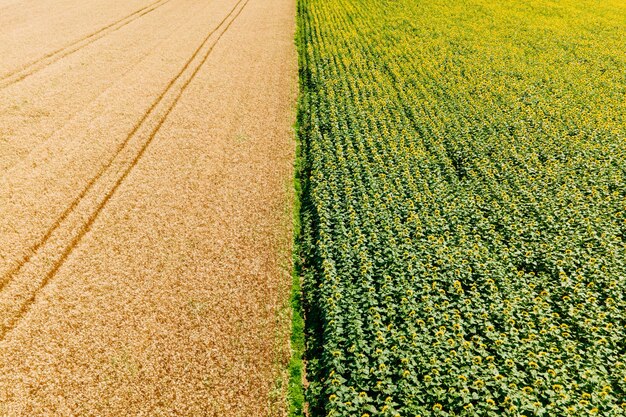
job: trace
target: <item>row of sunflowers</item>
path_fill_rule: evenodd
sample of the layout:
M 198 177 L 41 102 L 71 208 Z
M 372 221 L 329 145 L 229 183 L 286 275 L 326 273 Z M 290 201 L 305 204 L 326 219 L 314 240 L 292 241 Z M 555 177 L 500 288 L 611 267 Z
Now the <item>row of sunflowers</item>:
M 313 416 L 541 416 L 626 415 L 626 23 L 626 9 L 620 0 L 502 0 L 299 0 L 298 33 L 301 86 L 299 130 L 303 161 L 301 264 L 308 342 L 308 398 Z

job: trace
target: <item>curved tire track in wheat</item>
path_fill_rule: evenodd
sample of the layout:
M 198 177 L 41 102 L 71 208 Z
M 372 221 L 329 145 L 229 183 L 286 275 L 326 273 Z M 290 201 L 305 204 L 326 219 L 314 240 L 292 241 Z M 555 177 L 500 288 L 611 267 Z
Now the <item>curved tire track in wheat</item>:
M 113 165 L 116 160 L 143 126 L 152 118 L 156 119 L 156 124 L 122 173 L 101 198 L 99 203 L 78 230 L 38 287 L 22 305 L 15 316 L 0 328 L 0 342 L 16 326 L 35 300 L 37 295 L 48 283 L 56 273 L 84 235 L 88 232 L 95 219 L 124 180 L 136 165 L 153 139 L 184 92 L 208 58 L 219 40 L 241 13 L 250 0 L 239 0 L 226 16 L 222 20 L 219 25 L 210 31 L 177 75 L 169 82 L 167 86 L 141 118 L 126 138 L 118 147 L 109 160 L 93 178 L 88 182 L 86 186 L 60 217 L 45 234 L 42 239 L 34 245 L 16 267 L 7 273 L 0 282 L 0 292 L 12 280 L 31 259 L 36 252 L 44 247 L 56 230 L 62 227 L 72 212 L 78 208 L 81 202 L 97 183 Z M 174 94 L 172 102 L 167 106 L 162 115 L 158 115 L 157 108 L 164 100 L 166 96 L 174 90 L 174 86 L 180 79 L 183 83 Z M 219 31 L 213 43 L 209 44 L 209 40 Z M 198 63 L 192 65 L 198 57 Z
M 140 18 L 150 13 L 172 0 L 158 0 L 100 29 L 65 46 L 47 54 L 40 58 L 25 65 L 25 66 L 0 77 L 0 88 L 4 88 L 17 83 L 52 64 L 66 57 L 95 42 L 103 37 L 120 29 Z

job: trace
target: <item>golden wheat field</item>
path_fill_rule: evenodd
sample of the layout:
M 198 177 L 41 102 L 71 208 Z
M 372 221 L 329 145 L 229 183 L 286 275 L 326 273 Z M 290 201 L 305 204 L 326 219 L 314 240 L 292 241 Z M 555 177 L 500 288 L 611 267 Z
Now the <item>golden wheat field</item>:
M 295 6 L 290 0 L 89 0 L 0 0 L 0 416 L 232 416 L 281 415 L 285 396 L 279 383 L 288 354 L 292 192 L 294 145 L 292 129 L 296 89 Z

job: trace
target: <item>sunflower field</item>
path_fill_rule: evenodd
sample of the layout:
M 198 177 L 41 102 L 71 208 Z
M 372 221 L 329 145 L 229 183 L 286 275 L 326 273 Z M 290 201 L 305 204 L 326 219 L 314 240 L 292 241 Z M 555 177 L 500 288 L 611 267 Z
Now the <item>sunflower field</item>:
M 621 0 L 298 0 L 298 35 L 301 95 L 299 110 L 302 196 L 300 253 L 307 338 L 307 398 L 312 416 L 626 416 L 626 3 Z

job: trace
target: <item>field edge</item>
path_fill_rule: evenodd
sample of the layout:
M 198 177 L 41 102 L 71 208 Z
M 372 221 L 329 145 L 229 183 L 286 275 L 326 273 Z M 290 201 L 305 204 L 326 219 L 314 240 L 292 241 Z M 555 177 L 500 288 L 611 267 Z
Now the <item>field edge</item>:
M 291 312 L 291 334 L 290 338 L 291 350 L 291 358 L 288 365 L 289 381 L 287 397 L 288 401 L 288 417 L 302 417 L 308 414 L 306 410 L 305 387 L 306 372 L 305 357 L 305 317 L 303 308 L 302 297 L 303 262 L 301 257 L 302 251 L 302 210 L 303 184 L 306 180 L 305 173 L 305 154 L 303 148 L 306 132 L 303 121 L 307 112 L 306 102 L 308 91 L 302 72 L 305 68 L 304 57 L 305 49 L 302 18 L 301 14 L 302 0 L 296 0 L 296 29 L 294 41 L 298 60 L 298 78 L 297 82 L 298 90 L 295 111 L 294 138 L 296 146 L 293 185 L 294 198 L 292 218 L 293 218 L 292 283 L 290 300 Z

